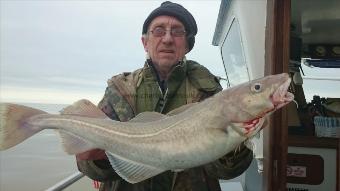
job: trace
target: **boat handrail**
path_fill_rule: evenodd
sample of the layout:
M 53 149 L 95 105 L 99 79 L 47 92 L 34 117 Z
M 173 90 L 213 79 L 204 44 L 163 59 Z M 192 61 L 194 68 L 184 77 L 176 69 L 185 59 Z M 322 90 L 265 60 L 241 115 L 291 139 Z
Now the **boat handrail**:
M 77 172 L 67 177 L 54 185 L 44 191 L 60 191 L 66 188 L 74 183 L 83 177 L 84 177 L 84 174 L 80 172 Z

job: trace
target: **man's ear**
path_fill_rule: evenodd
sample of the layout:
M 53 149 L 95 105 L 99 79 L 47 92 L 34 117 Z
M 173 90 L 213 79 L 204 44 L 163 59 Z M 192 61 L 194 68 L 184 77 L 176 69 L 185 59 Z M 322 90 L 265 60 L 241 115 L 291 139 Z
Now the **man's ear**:
M 143 46 L 145 51 L 147 52 L 147 43 L 148 39 L 147 38 L 144 34 L 141 38 Z
M 188 43 L 186 43 L 186 55 L 189 51 L 190 52 Z
M 190 53 L 188 39 L 187 38 L 189 37 L 186 37 L 185 43 L 186 41 L 185 46 L 185 53 L 186 55 L 189 51 Z

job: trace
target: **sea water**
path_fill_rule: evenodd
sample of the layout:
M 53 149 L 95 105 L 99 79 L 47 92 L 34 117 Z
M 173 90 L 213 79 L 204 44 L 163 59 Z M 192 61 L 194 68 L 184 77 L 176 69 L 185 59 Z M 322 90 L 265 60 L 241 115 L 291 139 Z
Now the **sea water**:
M 60 139 L 56 130 L 44 130 L 33 136 L 16 146 L 11 148 L 8 150 L 0 152 L 0 191 L 42 191 L 47 189 L 67 177 L 78 171 L 76 164 L 75 156 L 66 154 L 62 149 Z M 53 104 L 21 103 L 20 104 L 43 110 L 49 113 L 58 114 L 61 109 L 68 105 Z M 234 179 L 227 181 L 224 180 L 220 182 L 223 191 L 227 191 L 231 190 L 236 191 L 242 191 L 241 180 L 243 175 Z M 93 190 L 90 185 L 86 190 Z
M 0 152 L 0 191 L 36 191 L 45 190 L 70 175 L 78 171 L 77 168 L 75 158 L 73 155 L 69 155 L 63 152 L 59 136 L 55 130 L 44 130 L 33 136 L 16 146 L 11 148 L 8 150 Z M 49 113 L 56 114 L 67 105 L 45 104 L 21 104 L 43 110 Z

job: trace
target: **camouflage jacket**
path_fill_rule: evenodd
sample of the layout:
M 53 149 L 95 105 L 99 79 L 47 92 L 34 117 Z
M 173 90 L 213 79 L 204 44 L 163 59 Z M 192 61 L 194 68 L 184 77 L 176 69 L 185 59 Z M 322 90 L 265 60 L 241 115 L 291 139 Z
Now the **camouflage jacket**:
M 153 67 L 146 63 L 144 67 L 131 73 L 125 73 L 112 77 L 108 82 L 108 86 L 104 96 L 98 106 L 113 120 L 127 121 L 139 113 L 145 111 L 154 111 L 166 113 L 182 105 L 200 101 L 218 92 L 222 89 L 216 78 L 204 67 L 193 61 L 187 61 L 180 64 L 173 69 L 166 86 L 167 92 L 160 91 L 160 83 Z M 221 190 L 219 184 L 218 179 L 231 179 L 241 174 L 247 169 L 251 162 L 253 153 L 242 144 L 238 150 L 228 154 L 216 161 L 206 165 L 186 170 L 176 173 L 168 171 L 142 182 L 135 184 L 129 184 L 118 176 L 111 167 L 107 160 L 87 161 L 77 161 L 78 169 L 92 179 L 97 180 L 102 182 L 100 190 L 105 191 L 111 190 L 118 191 L 216 191 Z

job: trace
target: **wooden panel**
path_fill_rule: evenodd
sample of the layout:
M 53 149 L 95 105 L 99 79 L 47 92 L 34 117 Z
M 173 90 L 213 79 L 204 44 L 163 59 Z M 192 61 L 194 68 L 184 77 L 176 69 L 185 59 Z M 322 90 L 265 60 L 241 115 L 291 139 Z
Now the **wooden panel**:
M 327 138 L 323 137 L 305 136 L 295 136 L 289 135 L 288 141 L 288 145 L 290 146 L 301 147 L 306 147 L 323 148 L 336 149 L 337 151 L 337 157 L 336 162 L 337 160 L 336 169 L 336 190 L 340 190 L 340 139 L 338 138 Z
M 337 185 L 336 187 L 338 191 L 340 190 L 340 139 L 338 139 L 338 143 L 337 154 Z
M 337 138 L 331 138 L 308 136 L 297 136 L 289 135 L 288 141 L 288 145 L 290 146 L 303 147 L 325 148 L 336 149 L 338 149 L 339 139 Z
M 292 153 L 288 153 L 287 162 L 287 182 L 289 183 L 302 184 L 314 185 L 318 185 L 322 183 L 325 177 L 324 176 L 324 162 L 325 162 L 322 157 L 318 155 L 298 154 Z
M 265 57 L 265 75 L 276 74 L 284 72 L 288 73 L 290 30 L 290 0 L 267 0 L 267 17 Z M 263 183 L 265 191 L 281 191 L 286 190 L 286 181 L 287 147 L 288 126 L 287 123 L 287 110 L 284 108 L 279 111 L 275 112 L 269 120 L 270 124 L 269 128 L 264 128 L 264 176 Z

